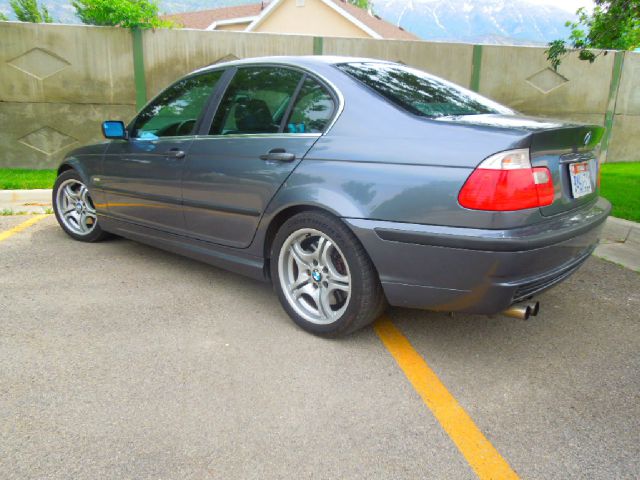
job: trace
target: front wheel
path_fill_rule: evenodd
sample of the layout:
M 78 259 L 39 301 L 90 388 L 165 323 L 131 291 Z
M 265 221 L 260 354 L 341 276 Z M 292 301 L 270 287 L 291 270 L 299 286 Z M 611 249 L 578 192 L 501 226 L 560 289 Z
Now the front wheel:
M 291 318 L 304 329 L 312 333 L 324 336 L 338 336 L 352 332 L 374 321 L 382 312 L 386 304 L 376 270 L 363 247 L 351 231 L 336 218 L 323 212 L 310 211 L 298 214 L 289 219 L 279 230 L 274 241 L 271 259 L 271 276 L 280 301 Z
M 109 235 L 100 228 L 95 207 L 89 191 L 79 174 L 73 170 L 67 170 L 57 177 L 53 190 L 53 209 L 58 222 L 62 228 L 68 235 L 77 240 L 87 242 L 96 242 L 105 238 Z

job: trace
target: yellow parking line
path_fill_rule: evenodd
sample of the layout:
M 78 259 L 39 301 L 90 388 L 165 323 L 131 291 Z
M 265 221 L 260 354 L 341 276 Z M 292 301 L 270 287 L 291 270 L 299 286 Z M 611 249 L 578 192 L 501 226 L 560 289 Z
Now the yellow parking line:
M 28 220 L 6 231 L 0 232 L 0 241 L 5 240 L 18 233 L 24 230 L 30 226 L 45 218 L 49 216 L 49 214 L 40 214 L 32 217 Z
M 381 317 L 374 326 L 374 330 L 393 357 L 419 395 L 426 404 L 480 479 L 518 479 L 519 477 L 479 429 L 470 417 L 414 348 L 406 338 L 387 317 Z

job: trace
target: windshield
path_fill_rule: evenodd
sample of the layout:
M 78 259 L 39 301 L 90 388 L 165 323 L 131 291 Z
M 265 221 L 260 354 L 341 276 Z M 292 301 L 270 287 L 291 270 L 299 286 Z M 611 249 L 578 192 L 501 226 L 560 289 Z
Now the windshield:
M 416 69 L 397 64 L 377 62 L 356 62 L 336 65 L 338 68 L 377 92 L 399 107 L 415 115 L 433 118 L 445 116 L 473 115 L 478 114 L 513 114 L 513 111 L 497 103 L 447 81 L 438 78 Z

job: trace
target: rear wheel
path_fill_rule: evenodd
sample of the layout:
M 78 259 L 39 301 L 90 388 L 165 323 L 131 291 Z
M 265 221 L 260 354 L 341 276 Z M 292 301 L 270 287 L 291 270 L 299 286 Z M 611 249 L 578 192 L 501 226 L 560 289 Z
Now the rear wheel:
M 274 241 L 271 259 L 271 275 L 280 300 L 285 310 L 298 325 L 312 333 L 325 336 L 338 336 L 352 332 L 374 321 L 386 306 L 385 300 L 375 268 L 359 241 L 345 225 L 333 216 L 322 212 L 311 211 L 298 214 L 289 219 L 279 230 Z
M 89 191 L 83 180 L 75 170 L 67 170 L 58 176 L 53 189 L 53 208 L 58 222 L 64 231 L 73 238 L 80 241 L 91 242 L 100 241 L 109 235 L 100 228 L 95 207 Z

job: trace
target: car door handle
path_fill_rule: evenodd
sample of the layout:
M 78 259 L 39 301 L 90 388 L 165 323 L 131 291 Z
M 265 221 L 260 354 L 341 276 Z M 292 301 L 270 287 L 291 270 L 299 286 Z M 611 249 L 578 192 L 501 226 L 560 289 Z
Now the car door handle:
M 167 157 L 173 159 L 181 159 L 185 157 L 185 153 L 184 151 L 177 148 L 169 149 L 166 153 Z
M 290 162 L 296 159 L 295 154 L 286 152 L 283 148 L 275 148 L 271 150 L 266 154 L 260 155 L 260 159 L 267 161 Z

